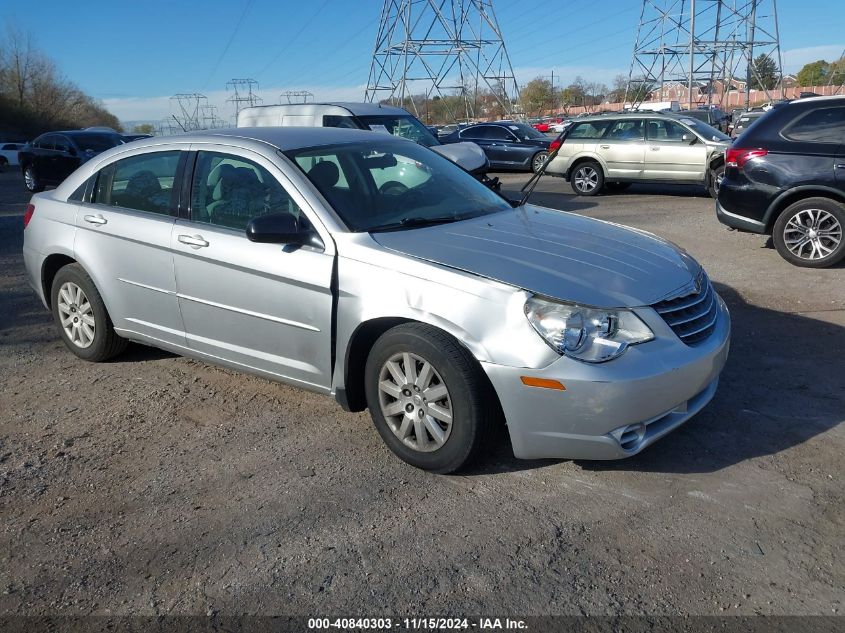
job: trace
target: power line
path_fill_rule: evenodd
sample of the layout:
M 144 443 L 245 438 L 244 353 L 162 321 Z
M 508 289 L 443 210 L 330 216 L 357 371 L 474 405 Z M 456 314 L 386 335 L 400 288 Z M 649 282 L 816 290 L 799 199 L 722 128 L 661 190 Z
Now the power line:
M 235 37 L 239 30 L 244 19 L 255 0 L 247 0 L 243 10 L 223 50 L 214 65 L 212 70 L 209 74 L 208 78 L 202 88 L 205 89 L 211 81 L 220 64 L 227 53 Z
M 305 22 L 302 25 L 292 38 L 288 39 L 287 43 L 283 47 L 265 66 L 262 70 L 258 72 L 256 76 L 262 76 L 268 69 L 272 67 L 281 56 L 296 40 L 305 30 L 318 16 L 327 5 L 330 0 L 324 0 L 324 1 L 313 15 Z

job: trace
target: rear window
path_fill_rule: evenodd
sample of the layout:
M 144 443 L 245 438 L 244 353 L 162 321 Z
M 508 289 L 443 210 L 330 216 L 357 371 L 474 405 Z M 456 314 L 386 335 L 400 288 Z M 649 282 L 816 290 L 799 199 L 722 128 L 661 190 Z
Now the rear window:
M 103 134 L 86 134 L 82 135 L 77 135 L 73 136 L 73 140 L 80 150 L 84 151 L 99 152 L 105 151 L 122 143 L 121 137 L 117 135 Z
M 782 134 L 786 138 L 796 141 L 839 144 L 845 142 L 845 106 L 826 108 L 819 108 L 805 114 L 786 127 Z

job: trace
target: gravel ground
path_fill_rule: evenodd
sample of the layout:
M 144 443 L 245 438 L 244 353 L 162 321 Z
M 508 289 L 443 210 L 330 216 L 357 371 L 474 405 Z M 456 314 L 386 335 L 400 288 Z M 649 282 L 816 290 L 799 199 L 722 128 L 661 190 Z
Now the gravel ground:
M 402 464 L 381 442 L 366 414 L 346 414 L 330 399 L 137 345 L 115 362 L 96 365 L 77 360 L 62 345 L 46 312 L 26 285 L 21 257 L 23 207 L 27 199 L 18 173 L 0 174 L 0 596 L 0 615 L 275 613 L 307 615 L 584 614 L 838 614 L 844 609 L 842 456 L 845 448 L 845 267 L 816 271 L 790 267 L 761 237 L 727 231 L 715 221 L 712 201 L 696 188 L 634 186 L 623 194 L 576 199 L 565 182 L 544 178 L 534 202 L 651 230 L 685 247 L 703 263 L 733 312 L 734 330 L 731 356 L 715 400 L 691 422 L 633 459 L 613 463 L 514 460 L 506 437 L 471 471 L 458 476 L 433 476 Z M 503 175 L 507 188 L 518 189 L 525 175 Z

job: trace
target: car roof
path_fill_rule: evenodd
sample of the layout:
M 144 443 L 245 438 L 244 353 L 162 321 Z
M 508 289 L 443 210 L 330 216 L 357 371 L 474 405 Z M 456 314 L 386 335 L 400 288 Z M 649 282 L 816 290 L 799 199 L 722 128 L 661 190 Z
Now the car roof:
M 325 102 L 312 105 L 322 105 L 342 107 L 347 109 L 355 115 L 369 116 L 370 115 L 410 115 L 408 111 L 401 108 L 377 103 L 361 102 Z
M 788 101 L 784 105 L 788 107 L 807 107 L 807 104 L 815 104 L 841 101 L 845 101 L 845 95 L 828 95 L 826 96 L 816 96 L 811 98 L 807 98 Z
M 224 140 L 240 141 L 232 144 L 247 145 L 256 142 L 270 145 L 282 151 L 325 145 L 363 141 L 371 141 L 378 139 L 382 142 L 413 142 L 388 134 L 366 130 L 326 127 L 286 127 L 246 127 L 221 129 L 193 132 L 164 137 L 154 137 L 133 142 L 135 147 L 158 145 L 168 141 L 183 143 L 219 143 Z
M 672 113 L 666 113 L 650 111 L 649 110 L 636 112 L 618 112 L 620 113 L 607 112 L 602 114 L 580 117 L 572 122 L 577 123 L 606 120 L 609 118 L 630 119 L 635 119 L 647 117 L 650 118 L 659 118 L 672 119 L 676 117 L 672 115 L 680 115 L 684 112 Z

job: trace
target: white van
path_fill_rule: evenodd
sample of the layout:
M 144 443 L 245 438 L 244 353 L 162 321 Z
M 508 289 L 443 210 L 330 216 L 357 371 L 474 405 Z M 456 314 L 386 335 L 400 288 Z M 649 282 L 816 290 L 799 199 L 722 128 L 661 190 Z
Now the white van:
M 476 176 L 483 176 L 489 168 L 489 162 L 485 153 L 477 144 L 469 142 L 456 143 L 445 145 L 418 119 L 402 108 L 374 103 L 359 103 L 338 102 L 330 103 L 286 104 L 248 107 L 238 112 L 237 127 L 279 127 L 292 126 L 367 129 L 382 133 L 388 133 L 414 141 L 437 152 Z

